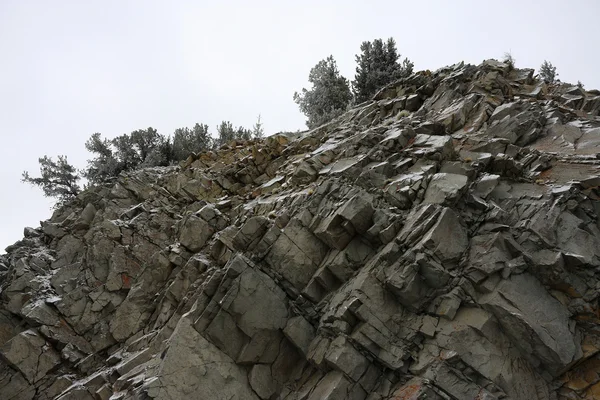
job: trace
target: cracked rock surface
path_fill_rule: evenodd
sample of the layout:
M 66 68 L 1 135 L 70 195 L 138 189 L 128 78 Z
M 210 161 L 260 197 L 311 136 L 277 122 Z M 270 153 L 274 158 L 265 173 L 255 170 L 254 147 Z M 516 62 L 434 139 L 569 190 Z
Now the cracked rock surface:
M 0 398 L 8 400 L 109 400 L 144 399 L 330 400 L 515 399 L 521 400 L 600 399 L 600 93 L 565 84 L 547 85 L 533 76 L 533 70 L 520 70 L 490 59 L 478 66 L 458 64 L 435 71 L 420 72 L 385 87 L 372 99 L 325 125 L 311 131 L 225 145 L 218 150 L 193 155 L 176 167 L 145 169 L 124 174 L 101 186 L 89 189 L 36 228 L 25 228 L 24 237 L 0 255 Z

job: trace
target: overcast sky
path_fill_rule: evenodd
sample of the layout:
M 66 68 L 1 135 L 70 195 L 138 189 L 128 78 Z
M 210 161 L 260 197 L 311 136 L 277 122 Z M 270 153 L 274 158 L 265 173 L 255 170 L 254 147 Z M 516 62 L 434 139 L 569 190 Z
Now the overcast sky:
M 394 36 L 400 53 L 413 61 L 416 69 L 434 69 L 461 61 L 477 64 L 488 58 L 500 58 L 510 50 L 518 67 L 538 68 L 545 58 L 554 64 L 562 81 L 583 82 L 588 89 L 600 87 L 600 58 L 597 47 L 600 34 L 600 1 L 594 1 L 436 1 L 201 1 L 53 1 L 0 0 L 0 251 L 22 237 L 23 226 L 39 227 L 39 221 L 50 217 L 52 200 L 43 197 L 41 191 L 19 182 L 24 169 L 38 176 L 38 157 L 64 155 L 79 168 L 83 168 L 88 157 L 83 144 L 94 131 L 110 137 L 151 126 L 166 134 L 201 121 L 214 129 L 221 120 L 229 120 L 235 125 L 251 127 L 260 113 L 267 133 L 304 128 L 304 116 L 300 114 L 291 96 L 306 85 L 310 68 L 332 53 L 343 75 L 352 80 L 354 72 L 354 58 L 362 41 Z

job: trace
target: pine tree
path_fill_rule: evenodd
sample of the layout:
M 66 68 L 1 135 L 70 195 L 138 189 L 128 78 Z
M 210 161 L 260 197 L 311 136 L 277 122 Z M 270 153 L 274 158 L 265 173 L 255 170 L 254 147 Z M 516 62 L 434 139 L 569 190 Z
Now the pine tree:
M 152 146 L 148 149 L 143 160 L 139 165 L 139 168 L 153 167 L 160 166 L 168 166 L 173 160 L 173 149 L 171 139 L 162 135 L 158 135 L 156 141 L 154 141 Z
M 253 127 L 252 132 L 252 137 L 256 139 L 258 138 L 262 138 L 264 135 L 264 130 L 263 125 L 261 121 L 261 116 L 259 113 L 257 120 L 257 121 Z
M 406 58 L 400 64 L 398 61 L 400 57 L 396 48 L 396 43 L 393 38 L 389 38 L 385 43 L 380 39 L 376 39 L 372 42 L 362 42 L 360 49 L 362 54 L 356 55 L 356 59 L 357 65 L 355 78 L 352 84 L 354 99 L 355 103 L 361 103 L 371 99 L 374 94 L 381 88 L 389 83 L 412 74 L 414 65 L 411 61 Z
M 322 60 L 313 67 L 309 74 L 309 82 L 313 85 L 309 90 L 303 88 L 301 93 L 294 93 L 294 101 L 298 104 L 301 111 L 308 117 L 307 124 L 308 128 L 314 128 L 327 122 L 343 113 L 346 109 L 351 99 L 351 93 L 347 79 L 340 75 L 336 62 L 332 55 L 326 59 Z
M 95 157 L 89 160 L 87 168 L 83 172 L 83 176 L 92 184 L 98 184 L 111 177 L 117 176 L 121 172 L 123 168 L 117 160 L 111 147 L 112 143 L 107 139 L 102 139 L 101 134 L 99 133 L 95 133 L 85 142 L 85 147 L 90 153 L 95 154 Z
M 59 156 L 56 162 L 49 157 L 45 156 L 38 159 L 40 166 L 40 172 L 41 176 L 36 178 L 30 176 L 28 172 L 24 171 L 22 175 L 22 182 L 28 183 L 41 188 L 45 196 L 50 197 L 56 197 L 58 201 L 57 205 L 61 205 L 70 200 L 79 194 L 80 188 L 77 182 L 80 178 L 76 171 L 75 167 L 68 163 L 66 156 Z
M 100 133 L 95 133 L 86 141 L 85 148 L 96 156 L 88 161 L 88 166 L 83 172 L 83 176 L 92 184 L 99 184 L 113 177 L 118 176 L 121 172 L 138 168 L 169 165 L 173 158 L 173 147 L 170 139 L 158 133 L 156 129 L 150 128 L 133 131 L 131 134 L 124 134 L 109 140 L 102 138 Z
M 356 55 L 356 61 L 357 63 L 355 79 L 352 83 L 354 98 L 355 103 L 361 103 L 367 100 L 367 93 L 374 93 L 373 82 L 371 75 L 371 69 L 372 58 L 371 54 L 372 46 L 371 42 L 363 42 L 360 47 L 361 53 L 360 55 Z
M 505 52 L 503 62 L 507 64 L 508 66 L 508 70 L 511 71 L 515 69 L 515 59 L 512 54 L 511 52 Z
M 558 75 L 556 72 L 556 67 L 553 66 L 552 63 L 548 62 L 549 61 L 544 60 L 543 64 L 541 65 L 539 74 L 542 79 L 547 83 L 551 84 L 555 82 Z
M 238 140 L 250 140 L 252 137 L 252 131 L 241 126 L 239 127 L 238 127 L 235 133 L 235 139 Z
M 160 144 L 164 141 L 164 137 L 158 133 L 156 129 L 149 127 L 150 128 L 139 130 L 133 131 L 130 135 L 130 140 L 133 146 L 137 151 L 138 156 L 140 163 L 144 162 L 151 152 L 160 146 Z
M 227 143 L 236 139 L 236 131 L 233 127 L 232 123 L 229 121 L 222 121 L 220 125 L 217 126 L 217 132 L 218 136 L 215 141 L 215 145 L 217 148 Z
M 135 148 L 131 135 L 123 134 L 112 139 L 111 142 L 115 149 L 114 154 L 121 171 L 126 170 L 131 170 L 137 167 L 143 160 Z
M 193 128 L 180 128 L 176 129 L 173 135 L 172 148 L 173 160 L 178 161 L 186 159 L 192 152 L 197 153 L 211 148 L 212 144 L 212 139 L 208 130 L 208 125 L 196 123 Z
M 210 148 L 212 143 L 212 138 L 209 132 L 209 128 L 207 124 L 202 124 L 196 123 L 192 129 L 192 134 L 195 150 L 193 151 L 197 152 L 205 150 Z

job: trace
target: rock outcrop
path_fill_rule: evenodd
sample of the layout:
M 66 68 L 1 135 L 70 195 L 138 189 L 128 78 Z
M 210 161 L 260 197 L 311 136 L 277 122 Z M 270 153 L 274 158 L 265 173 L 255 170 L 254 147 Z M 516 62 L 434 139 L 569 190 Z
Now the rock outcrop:
M 519 70 L 494 60 L 476 66 L 459 64 L 433 72 L 418 72 L 381 90 L 372 100 L 313 131 L 227 145 L 216 151 L 193 155 L 177 167 L 146 169 L 123 174 L 112 182 L 87 190 L 36 229 L 26 228 L 24 239 L 9 247 L 0 259 L 0 398 L 4 400 L 245 399 L 249 400 L 568 399 L 600 399 L 600 150 L 600 93 L 565 84 L 547 85 L 533 76 L 533 70 Z

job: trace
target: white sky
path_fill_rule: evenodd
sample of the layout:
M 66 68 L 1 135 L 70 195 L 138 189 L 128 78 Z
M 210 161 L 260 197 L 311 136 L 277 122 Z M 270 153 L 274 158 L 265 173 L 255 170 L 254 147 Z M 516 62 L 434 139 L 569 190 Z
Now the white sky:
M 509 50 L 520 67 L 538 68 L 545 58 L 556 65 L 560 80 L 572 82 L 582 81 L 588 89 L 600 88 L 598 41 L 600 34 L 600 2 L 596 1 L 425 1 L 187 1 L 66 1 L 0 0 L 0 250 L 22 237 L 23 226 L 39 226 L 39 221 L 50 217 L 52 200 L 43 197 L 41 191 L 20 182 L 21 171 L 27 170 L 38 176 L 38 156 L 66 154 L 70 162 L 82 169 L 88 157 L 83 144 L 94 131 L 110 137 L 151 126 L 168 135 L 178 128 L 200 122 L 209 124 L 213 131 L 221 119 L 250 128 L 260 112 L 267 133 L 304 128 L 304 120 L 291 96 L 306 85 L 310 68 L 332 53 L 343 75 L 352 80 L 354 73 L 354 58 L 362 41 L 394 36 L 401 54 L 413 60 L 416 69 L 434 69 L 463 60 L 477 65 L 486 58 L 500 58 Z

